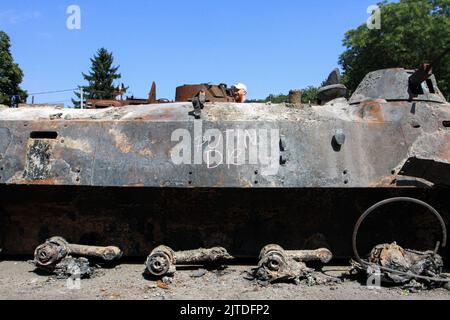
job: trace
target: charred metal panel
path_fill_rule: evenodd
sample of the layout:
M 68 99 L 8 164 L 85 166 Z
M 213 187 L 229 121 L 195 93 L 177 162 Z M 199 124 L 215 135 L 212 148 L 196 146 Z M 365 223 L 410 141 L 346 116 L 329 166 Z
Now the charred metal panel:
M 413 158 L 409 158 L 404 167 L 401 169 L 400 174 L 406 176 L 419 178 L 432 183 L 432 184 L 437 185 L 450 186 L 450 163 L 441 162 L 433 160 L 425 159 Z
M 11 137 L 10 130 L 7 128 L 0 128 L 0 161 L 1 161 L 5 153 L 11 142 Z
M 384 199 L 397 196 L 408 196 L 426 201 L 432 205 L 449 221 L 450 196 L 449 189 L 315 189 L 199 189 L 66 187 L 44 186 L 0 186 L 2 197 L 0 204 L 0 246 L 6 254 L 32 254 L 36 246 L 55 234 L 62 234 L 72 242 L 105 246 L 113 244 L 120 247 L 128 256 L 145 256 L 154 248 L 163 242 L 179 251 L 193 248 L 223 246 L 235 257 L 256 257 L 263 246 L 268 243 L 280 243 L 286 250 L 328 248 L 339 258 L 352 256 L 351 239 L 353 227 L 360 216 L 367 208 Z M 421 250 L 433 248 L 437 240 L 442 238 L 440 227 L 429 213 L 414 206 L 400 204 L 386 207 L 362 226 L 359 238 L 361 254 L 369 253 L 371 248 L 378 243 L 393 241 Z
M 51 165 L 52 149 L 53 142 L 49 140 L 31 140 L 28 145 L 24 173 L 24 179 L 29 181 L 44 180 L 50 178 Z
M 408 82 L 413 72 L 402 69 L 390 69 L 369 74 L 349 102 L 344 98 L 335 99 L 321 106 L 275 104 L 237 104 L 231 102 L 232 95 L 221 86 L 185 88 L 184 99 L 188 100 L 203 89 L 208 97 L 198 120 L 192 116 L 193 104 L 189 102 L 134 106 L 96 110 L 74 110 L 49 107 L 12 109 L 0 107 L 0 246 L 9 254 L 31 254 L 35 246 L 58 233 L 73 242 L 100 245 L 117 244 L 129 255 L 145 256 L 154 247 L 163 243 L 179 250 L 201 247 L 224 246 L 235 256 L 255 256 L 266 243 L 278 243 L 286 249 L 314 249 L 327 246 L 339 257 L 350 256 L 352 228 L 362 212 L 375 203 L 394 196 L 407 196 L 421 199 L 435 206 L 448 221 L 449 217 L 450 153 L 450 107 L 440 93 L 432 76 L 411 91 Z M 406 247 L 428 249 L 441 237 L 434 221 L 410 208 L 389 208 L 400 211 L 400 217 L 387 210 L 383 219 L 366 230 L 366 240 L 363 235 L 360 242 L 370 250 L 375 244 L 399 241 Z M 401 188 L 408 185 L 427 189 Z
M 445 103 L 446 101 L 439 89 L 434 75 L 430 76 L 429 81 L 426 81 L 419 85 L 420 89 L 420 92 L 411 92 L 409 85 L 409 78 L 414 74 L 414 70 L 407 70 L 399 68 L 397 69 L 388 69 L 375 71 L 367 74 L 354 93 L 349 101 L 351 104 L 360 103 L 369 99 L 382 99 L 396 101 L 400 100 L 411 101 L 423 101 L 441 103 Z
M 196 125 L 192 122 L 140 123 L 130 122 L 104 123 L 99 125 L 76 123 L 59 131 L 59 140 L 42 140 L 30 139 L 25 152 L 8 155 L 14 159 L 26 158 L 24 166 L 17 166 L 12 176 L 5 176 L 7 183 L 16 184 L 41 182 L 50 179 L 49 184 L 100 186 L 194 187 L 355 187 L 373 185 L 382 178 L 390 175 L 406 156 L 409 147 L 403 140 L 400 127 L 389 123 L 374 125 L 362 123 L 352 123 L 336 120 L 312 125 L 302 125 L 292 122 L 221 122 L 202 122 Z M 198 151 L 194 142 L 213 129 L 224 143 L 218 150 L 218 162 L 208 163 L 208 144 L 202 145 Z M 241 162 L 237 159 L 227 163 L 227 158 L 240 142 L 238 135 L 248 133 L 256 138 L 260 134 L 268 138 L 255 144 L 256 159 L 250 159 L 251 145 L 248 137 Z M 189 162 L 176 164 L 173 153 L 179 144 L 184 142 L 190 153 Z M 347 137 L 345 145 L 338 151 L 333 148 L 333 139 L 336 129 L 342 130 Z M 189 135 L 186 141 L 171 141 L 172 134 L 180 129 Z M 280 150 L 281 136 L 286 149 L 282 155 Z M 227 132 L 238 133 L 227 140 Z M 267 159 L 262 156 L 265 147 Z
M 94 160 L 97 137 L 97 133 L 101 128 L 80 122 L 75 126 L 69 126 L 60 122 L 52 121 L 43 121 L 41 122 L 28 122 L 24 124 L 19 122 L 10 122 L 9 126 L 14 134 L 14 148 L 10 148 L 4 159 L 3 168 L 3 182 L 10 184 L 70 185 L 89 184 L 92 178 L 92 164 Z M 49 139 L 49 134 L 54 135 Z
M 145 106 L 131 107 L 126 110 L 109 109 L 105 110 L 64 111 L 63 120 L 17 121 L 13 119 L 1 121 L 2 127 L 7 127 L 11 147 L 3 154 L 1 179 L 0 183 L 15 184 L 41 184 L 58 185 L 168 187 L 177 188 L 291 188 L 318 187 L 393 187 L 398 173 L 407 159 L 419 154 L 422 159 L 450 159 L 449 133 L 443 123 L 450 118 L 449 109 L 418 102 L 388 102 L 373 100 L 350 106 L 344 102 L 336 101 L 324 106 L 304 107 L 294 110 L 283 105 L 270 106 L 262 105 L 208 104 L 203 111 L 201 121 L 189 116 L 191 108 L 184 104 L 168 104 L 150 108 Z M 23 110 L 22 118 L 27 119 L 27 115 L 45 114 L 49 110 Z M 52 132 L 56 137 L 48 139 Z M 33 164 L 35 158 L 41 160 Z
M 0 128 L 0 184 L 5 182 L 3 177 L 5 169 L 5 160 L 4 160 L 6 152 L 11 143 L 11 136 L 10 132 L 8 128 Z

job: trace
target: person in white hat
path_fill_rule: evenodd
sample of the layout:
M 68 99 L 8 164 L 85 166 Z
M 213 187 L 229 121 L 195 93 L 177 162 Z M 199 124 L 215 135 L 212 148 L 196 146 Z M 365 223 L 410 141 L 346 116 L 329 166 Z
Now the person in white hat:
M 234 86 L 235 91 L 234 92 L 236 102 L 240 103 L 244 103 L 246 101 L 247 93 L 247 86 L 241 83 L 239 83 Z

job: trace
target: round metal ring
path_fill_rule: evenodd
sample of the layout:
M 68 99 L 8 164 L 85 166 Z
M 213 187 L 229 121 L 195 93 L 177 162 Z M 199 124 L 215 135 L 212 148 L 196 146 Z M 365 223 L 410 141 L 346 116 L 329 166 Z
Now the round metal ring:
M 430 212 L 438 219 L 442 229 L 442 233 L 443 237 L 440 246 L 443 248 L 445 248 L 447 241 L 447 229 L 444 221 L 442 217 L 438 212 L 438 211 L 428 204 L 422 201 L 412 198 L 402 197 L 397 198 L 393 198 L 382 201 L 376 204 L 370 208 L 360 217 L 355 226 L 353 233 L 352 244 L 353 248 L 353 252 L 357 262 L 363 265 L 368 263 L 362 260 L 357 249 L 357 238 L 360 226 L 363 222 L 372 212 L 381 207 L 388 204 L 399 202 L 408 202 L 416 204 L 426 208 Z M 439 242 L 435 249 L 436 255 L 439 248 Z

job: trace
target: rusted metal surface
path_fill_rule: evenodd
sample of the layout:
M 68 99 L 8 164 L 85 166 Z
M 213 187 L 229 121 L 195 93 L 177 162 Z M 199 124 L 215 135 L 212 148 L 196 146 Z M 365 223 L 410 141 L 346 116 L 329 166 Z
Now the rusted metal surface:
M 149 95 L 148 102 L 151 104 L 153 104 L 157 102 L 156 84 L 155 82 L 154 82 L 153 81 Z
M 257 268 L 251 270 L 249 274 L 251 279 L 253 278 L 260 281 L 271 283 L 281 281 L 296 281 L 300 278 L 312 273 L 312 269 L 306 267 L 305 263 L 298 262 L 286 255 L 281 247 L 274 245 L 269 245 L 262 249 L 258 266 Z
M 400 284 L 409 284 L 414 280 L 413 287 L 433 287 L 441 285 L 445 283 L 450 283 L 450 278 L 442 277 L 441 275 L 444 265 L 442 257 L 438 253 L 439 249 L 446 247 L 447 239 L 447 230 L 445 222 L 443 218 L 435 208 L 424 202 L 413 198 L 400 197 L 385 200 L 374 205 L 367 210 L 360 218 L 357 222 L 354 229 L 352 242 L 355 260 L 352 263 L 354 267 L 351 273 L 366 273 L 370 279 L 378 279 L 378 286 L 382 282 Z M 407 202 L 426 208 L 437 221 L 441 229 L 442 236 L 442 240 L 438 241 L 434 247 L 434 251 L 423 251 L 404 249 L 395 243 L 379 245 L 373 248 L 367 261 L 362 259 L 358 250 L 357 239 L 359 230 L 363 222 L 374 212 L 378 209 L 389 204 Z
M 88 246 L 68 243 L 63 237 L 52 237 L 36 248 L 34 254 L 34 259 L 32 263 L 38 270 L 54 274 L 59 278 L 64 279 L 71 278 L 75 279 L 88 278 L 94 274 L 94 270 L 88 258 L 95 258 L 110 263 L 122 257 L 122 251 L 116 247 L 104 247 Z
M 57 237 L 53 237 L 37 247 L 34 254 L 34 261 L 37 267 L 47 267 L 58 264 L 61 260 L 65 258 L 69 253 L 68 243 L 63 238 Z
M 69 249 L 70 253 L 77 256 L 81 256 L 97 258 L 102 259 L 105 261 L 113 261 L 119 259 L 123 254 L 121 250 L 117 247 L 112 246 L 106 247 L 90 246 L 74 244 L 69 244 Z
M 320 248 L 329 248 L 336 258 L 349 258 L 353 256 L 351 242 L 353 227 L 363 211 L 378 201 L 393 197 L 406 196 L 425 200 L 441 212 L 446 223 L 450 223 L 450 189 L 392 188 L 345 189 L 341 188 L 236 189 L 232 188 L 219 189 L 145 188 L 140 187 L 112 188 L 63 186 L 16 185 L 12 186 L 0 186 L 0 246 L 6 255 L 32 255 L 37 243 L 41 243 L 55 234 L 61 234 L 77 243 L 106 246 L 116 244 L 130 257 L 146 257 L 152 249 L 163 243 L 180 250 L 221 246 L 227 248 L 232 255 L 238 257 L 257 257 L 261 248 L 269 242 L 276 243 L 289 250 L 312 250 Z M 397 241 L 406 247 L 425 251 L 434 248 L 436 241 L 442 239 L 441 231 L 434 218 L 416 207 L 401 203 L 383 208 L 375 220 L 369 219 L 363 225 L 358 240 L 360 252 L 367 253 L 377 244 Z M 441 255 L 450 257 L 448 247 Z
M 409 89 L 412 94 L 417 94 L 415 95 L 424 94 L 422 86 L 422 83 L 426 82 L 433 74 L 432 66 L 429 64 L 423 64 L 420 68 L 413 73 L 409 78 Z M 433 83 L 429 82 L 427 84 L 428 90 L 429 88 L 430 93 L 435 93 L 434 90 Z
M 166 246 L 159 246 L 153 250 L 147 258 L 145 265 L 146 266 L 146 270 L 150 275 L 160 277 L 167 275 L 173 275 L 176 271 L 176 267 L 175 252 L 170 248 Z
M 234 95 L 232 89 L 227 87 L 227 85 L 223 84 L 218 85 L 204 84 L 200 84 L 198 85 L 187 85 L 181 86 L 176 89 L 176 102 L 187 102 L 192 100 L 200 91 L 204 91 L 206 94 L 206 102 L 235 102 Z
M 416 96 L 425 94 L 427 93 L 423 90 L 425 84 L 428 89 L 429 93 L 434 94 L 436 93 L 441 94 L 438 92 L 436 92 L 435 84 L 431 78 L 433 75 L 433 68 L 437 67 L 441 62 L 444 57 L 450 53 L 450 46 L 445 50 L 430 63 L 425 63 L 420 66 L 409 78 L 409 90 L 411 94 Z
M 332 260 L 333 256 L 330 250 L 323 248 L 322 249 L 312 250 L 296 250 L 286 251 L 286 255 L 290 257 L 296 261 L 302 262 L 319 261 L 324 264 L 328 263 Z
M 349 101 L 351 104 L 360 103 L 365 100 L 376 99 L 383 99 L 389 101 L 397 101 L 401 100 L 408 101 L 422 101 L 440 103 L 446 103 L 445 99 L 438 87 L 434 75 L 429 73 L 429 67 L 419 74 L 414 70 L 407 70 L 400 68 L 395 69 L 388 69 L 376 71 L 368 74 L 363 80 Z M 415 85 L 421 88 L 415 92 L 411 92 L 411 76 Z M 429 81 L 419 82 L 424 79 Z M 419 75 L 417 78 L 413 75 Z
M 233 103 L 229 93 L 205 87 L 206 98 L 222 98 L 229 102 L 205 102 L 200 119 L 192 117 L 193 106 L 191 102 L 172 103 L 91 110 L 73 110 L 48 107 L 38 108 L 0 109 L 0 190 L 5 196 L 0 203 L 0 243 L 7 253 L 30 253 L 35 244 L 62 230 L 66 237 L 80 241 L 94 238 L 102 243 L 120 243 L 129 255 L 147 255 L 149 250 L 162 243 L 181 248 L 225 246 L 235 255 L 256 255 L 258 249 L 270 240 L 289 248 L 302 248 L 305 240 L 317 233 L 325 234 L 336 256 L 351 256 L 351 247 L 343 239 L 363 209 L 375 199 L 382 200 L 393 194 L 413 195 L 432 200 L 434 205 L 447 206 L 450 165 L 450 106 L 439 93 L 434 76 L 430 77 L 434 94 L 424 81 L 424 95 L 410 96 L 408 82 L 413 72 L 402 69 L 389 69 L 369 74 L 349 101 L 340 97 L 321 106 L 299 106 Z M 183 99 L 190 100 L 198 88 L 186 88 Z M 238 146 L 243 146 L 244 155 L 227 157 Z M 212 163 L 208 149 L 216 144 L 216 159 Z M 426 218 L 412 222 L 434 228 Z M 419 235 L 420 240 L 429 243 L 428 235 Z M 409 187 L 431 188 L 416 190 Z M 188 147 L 179 147 L 185 141 Z
M 90 265 L 89 260 L 83 257 L 75 258 L 71 256 L 70 244 L 64 239 L 60 237 L 54 237 L 49 239 L 43 244 L 36 248 L 34 259 L 32 262 L 36 267 L 39 270 L 54 274 L 59 278 L 63 279 L 73 277 L 84 278 L 88 278 L 94 273 L 94 269 Z
M 299 105 L 301 104 L 301 100 L 302 94 L 301 90 L 290 90 L 289 93 L 288 97 L 288 101 L 290 104 L 294 104 Z
M 40 184 L 98 186 L 191 187 L 285 188 L 296 187 L 394 187 L 399 175 L 427 180 L 431 184 L 450 185 L 448 172 L 450 155 L 450 132 L 446 124 L 450 118 L 450 110 L 437 95 L 418 97 L 424 101 L 416 101 L 398 93 L 396 101 L 388 101 L 392 86 L 383 91 L 380 84 L 370 88 L 363 84 L 348 104 L 345 99 L 337 99 L 323 106 L 291 108 L 283 104 L 269 107 L 264 104 L 204 103 L 200 121 L 191 116 L 194 107 L 189 103 L 162 104 L 154 107 L 136 106 L 98 110 L 74 110 L 45 108 L 1 109 L 0 114 L 0 163 L 3 169 L 0 173 L 0 183 L 13 184 Z M 172 135 L 181 130 L 189 135 L 190 163 L 174 164 L 182 137 Z M 218 150 L 221 157 L 211 167 L 206 161 L 208 147 L 215 142 L 214 138 L 222 140 L 224 145 Z M 395 69 L 379 71 L 374 78 L 383 79 L 387 75 L 391 81 L 407 80 L 408 72 Z M 272 162 L 264 164 L 249 155 L 253 146 L 259 154 L 266 149 Z M 245 158 L 235 159 L 226 156 L 240 143 L 244 143 Z M 346 137 L 344 145 L 335 146 L 336 132 Z M 367 100 L 374 88 L 384 93 Z M 194 142 L 212 139 L 197 149 Z M 262 135 L 269 135 L 266 145 L 260 142 Z M 231 130 L 236 134 L 228 141 L 226 134 Z M 254 135 L 257 146 L 248 143 Z M 57 138 L 48 138 L 45 133 L 53 133 Z M 358 102 L 362 91 L 366 99 Z M 247 141 L 238 139 L 248 133 Z M 271 174 L 265 174 L 271 168 L 277 169 Z M 210 92 L 205 89 L 207 102 Z
M 122 101 L 121 101 L 114 99 L 88 99 L 87 101 L 86 99 L 87 107 L 87 108 L 92 109 L 106 108 L 113 107 L 121 107 L 125 106 Z
M 281 246 L 272 244 L 266 246 L 261 250 L 258 267 L 249 272 L 249 280 L 256 280 L 261 283 L 273 283 L 282 281 L 299 283 L 302 280 L 307 280 L 310 285 L 320 283 L 321 284 L 336 280 L 316 272 L 312 269 L 308 268 L 304 262 L 309 261 L 324 261 L 329 262 L 333 255 L 326 249 L 320 249 L 316 251 L 301 252 L 299 251 L 285 251 Z
M 0 173 L 0 184 L 32 184 L 103 186 L 186 187 L 288 188 L 293 187 L 378 187 L 381 180 L 387 180 L 386 186 L 394 186 L 400 171 L 405 175 L 426 179 L 437 185 L 448 185 L 449 151 L 450 132 L 444 124 L 450 117 L 450 110 L 443 105 L 431 105 L 421 102 L 415 103 L 403 102 L 391 103 L 374 101 L 352 106 L 339 104 L 314 107 L 310 109 L 294 109 L 283 106 L 206 104 L 200 121 L 188 115 L 194 109 L 188 104 L 160 105 L 156 110 L 138 106 L 117 110 L 62 111 L 62 120 L 50 120 L 52 109 L 0 111 L 0 164 L 3 169 Z M 223 139 L 229 129 L 239 133 L 252 132 L 257 135 L 266 134 L 271 163 L 250 162 L 248 158 L 239 165 L 228 165 L 226 157 L 227 145 L 223 145 L 219 165 L 208 166 L 205 155 L 207 144 L 198 153 L 201 159 L 194 162 L 195 147 L 194 140 L 205 135 L 210 130 L 219 130 Z M 181 140 L 171 141 L 172 134 L 178 130 L 185 130 L 191 138 L 189 144 L 192 153 L 191 164 L 174 164 L 173 157 Z M 421 170 L 409 170 L 406 166 L 411 158 L 418 158 L 425 161 Z M 345 144 L 339 149 L 334 147 L 333 140 L 338 129 L 346 136 Z M 53 132 L 58 138 L 52 140 L 39 133 Z M 264 174 L 271 165 L 279 169 L 272 175 Z M 230 143 L 237 144 L 237 134 Z M 410 113 L 415 108 L 415 114 Z
M 332 259 L 333 256 L 330 250 L 323 248 L 315 250 L 285 250 L 278 245 L 268 245 L 263 248 L 260 254 L 260 259 L 262 259 L 266 256 L 273 256 L 277 257 L 291 258 L 298 262 L 304 262 L 319 261 L 323 263 L 329 263 Z
M 34 256 L 34 262 L 39 267 L 47 267 L 58 264 L 63 259 L 69 255 L 98 258 L 108 262 L 120 259 L 122 252 L 119 248 L 111 246 L 109 247 L 102 247 L 81 245 L 68 243 L 63 237 L 52 237 L 43 244 L 36 248 Z
M 362 224 L 367 218 L 367 217 L 375 212 L 379 209 L 388 205 L 399 203 L 410 203 L 415 205 L 421 207 L 425 208 L 435 219 L 441 230 L 442 239 L 436 242 L 436 244 L 434 247 L 434 253 L 437 254 L 438 250 L 442 248 L 443 250 L 447 244 L 447 229 L 445 221 L 438 211 L 427 203 L 423 201 L 414 198 L 402 197 L 393 198 L 384 200 L 375 204 L 365 211 L 356 223 L 353 233 L 352 242 L 353 249 L 355 257 L 358 263 L 363 264 L 365 263 L 361 258 L 358 251 L 357 240 L 358 234 Z
M 105 108 L 114 107 L 118 108 L 121 107 L 125 107 L 133 105 L 143 105 L 165 103 L 170 102 L 166 99 L 156 99 L 156 83 L 153 81 L 149 95 L 147 99 L 139 99 L 132 97 L 127 97 L 124 101 L 123 96 L 123 92 L 119 91 L 114 93 L 116 99 L 88 99 L 86 102 L 88 109 L 101 109 Z M 120 99 L 116 98 L 120 95 Z
M 175 252 L 175 259 L 177 264 L 182 265 L 196 265 L 201 264 L 205 265 L 212 264 L 221 263 L 232 260 L 233 258 L 228 252 L 225 248 L 217 247 L 216 248 L 206 249 L 202 249 L 183 251 Z
M 150 275 L 160 277 L 168 275 L 173 275 L 176 271 L 176 265 L 206 265 L 211 266 L 225 263 L 233 259 L 226 249 L 219 247 L 208 249 L 202 249 L 182 251 L 177 251 L 177 252 L 166 246 L 160 246 L 155 248 L 147 258 L 146 264 L 146 270 Z
M 450 282 L 450 278 L 446 277 L 443 273 L 444 262 L 441 256 L 432 251 L 428 251 L 422 252 L 403 248 L 395 243 L 390 244 L 377 245 L 371 252 L 369 258 L 370 265 L 353 262 L 353 270 L 350 271 L 351 274 L 362 274 L 373 279 L 377 278 L 379 281 L 378 285 L 383 284 L 391 284 L 400 285 L 417 290 L 441 287 L 445 284 Z

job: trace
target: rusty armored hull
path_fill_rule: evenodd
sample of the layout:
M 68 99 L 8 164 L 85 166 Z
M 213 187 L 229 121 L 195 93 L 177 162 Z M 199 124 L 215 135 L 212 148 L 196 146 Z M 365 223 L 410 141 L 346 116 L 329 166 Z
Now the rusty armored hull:
M 101 245 L 115 243 L 129 256 L 144 256 L 157 245 L 166 244 L 178 249 L 219 246 L 226 247 L 234 256 L 257 256 L 261 247 L 268 243 L 277 243 L 288 249 L 329 247 L 338 258 L 351 256 L 351 233 L 353 225 L 363 211 L 378 201 L 398 195 L 422 199 L 437 207 L 448 223 L 450 202 L 450 108 L 437 87 L 434 77 L 423 83 L 422 91 L 411 94 L 407 78 L 414 72 L 401 69 L 388 69 L 369 74 L 349 101 L 340 97 L 322 105 L 260 104 L 241 104 L 226 102 L 206 102 L 199 119 L 192 116 L 192 103 L 173 103 L 90 110 L 44 108 L 0 109 L 0 247 L 8 254 L 31 254 L 37 244 L 56 233 L 74 242 Z M 416 248 L 431 246 L 440 236 L 438 226 L 415 207 L 393 208 L 401 213 L 386 212 L 385 217 L 368 229 L 367 248 L 374 244 L 402 238 Z

